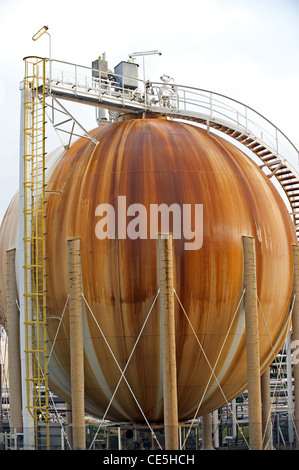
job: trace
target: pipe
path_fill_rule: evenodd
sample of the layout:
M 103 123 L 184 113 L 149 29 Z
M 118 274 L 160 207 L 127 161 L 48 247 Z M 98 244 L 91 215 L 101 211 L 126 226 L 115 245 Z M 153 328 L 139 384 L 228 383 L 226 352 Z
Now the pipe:
M 21 374 L 20 338 L 19 312 L 18 310 L 17 303 L 18 295 L 17 290 L 15 266 L 16 250 L 13 249 L 6 252 L 6 284 L 7 288 L 6 292 L 7 298 L 7 316 L 8 338 L 8 364 L 9 386 L 10 420 L 10 428 L 12 432 L 23 433 L 22 412 L 22 397 Z
M 299 341 L 299 245 L 293 245 L 293 257 L 294 267 L 293 288 L 295 299 L 292 315 L 292 342 Z M 295 400 L 295 418 L 296 450 L 299 450 L 299 365 L 297 361 L 293 361 L 294 386 Z
M 263 450 L 272 450 L 272 434 L 271 411 L 271 407 L 270 384 L 270 367 L 268 367 L 262 375 L 261 378 L 261 390 L 262 412 L 262 423 L 263 445 Z
M 163 378 L 164 419 L 165 441 L 165 450 L 178 450 L 178 417 L 177 384 L 176 354 L 175 335 L 174 291 L 173 266 L 172 235 L 168 234 L 164 235 L 159 234 L 157 246 L 158 262 L 158 276 L 160 291 L 159 299 L 160 313 L 162 358 Z
M 72 410 L 71 403 L 67 403 L 65 404 L 66 408 L 66 431 L 68 446 L 69 450 L 73 448 L 72 437 Z
M 293 332 L 289 331 L 286 341 L 286 356 L 287 378 L 287 385 L 288 407 L 288 431 L 290 447 L 292 449 L 294 438 L 294 433 L 293 420 L 294 412 L 293 393 L 292 374 L 293 376 L 292 364 L 291 351 L 292 333 Z
M 243 236 L 244 272 L 245 304 L 245 322 L 246 342 L 247 364 L 248 397 L 249 415 L 249 441 L 251 450 L 262 450 L 262 429 L 261 406 L 260 364 L 259 347 L 259 330 L 258 319 L 257 296 L 256 266 L 255 243 L 254 237 L 248 236 Z
M 213 420 L 213 430 L 214 442 L 214 446 L 216 449 L 219 448 L 219 424 L 218 409 L 212 412 Z
M 83 339 L 83 322 L 82 283 L 81 260 L 81 240 L 78 238 L 68 239 L 68 259 L 69 281 L 69 296 L 70 334 L 71 375 L 72 413 L 73 450 L 85 450 L 86 445 L 85 430 L 84 407 L 84 362 Z

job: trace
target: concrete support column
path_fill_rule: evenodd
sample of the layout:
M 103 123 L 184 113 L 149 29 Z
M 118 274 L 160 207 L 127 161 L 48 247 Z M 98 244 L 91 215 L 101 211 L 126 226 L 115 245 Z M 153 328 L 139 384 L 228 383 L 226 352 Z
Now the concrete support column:
M 262 412 L 262 424 L 263 446 L 263 450 L 272 450 L 272 434 L 271 411 L 271 407 L 270 384 L 270 368 L 268 367 L 262 375 L 261 378 L 261 390 Z
M 177 380 L 176 357 L 175 334 L 174 294 L 173 267 L 172 235 L 158 235 L 158 279 L 160 290 L 159 300 L 160 310 L 161 339 L 162 355 L 163 379 L 164 415 L 165 442 L 165 450 L 178 450 L 178 414 L 177 391 Z
M 249 441 L 251 450 L 262 450 L 262 429 L 261 406 L 260 364 L 259 349 L 259 332 L 258 317 L 257 296 L 255 238 L 243 235 L 244 273 L 245 303 L 245 320 L 246 340 L 247 362 L 248 397 L 249 413 Z
M 69 280 L 69 296 L 70 336 L 71 372 L 72 413 L 73 448 L 73 450 L 85 450 L 86 445 L 85 430 L 84 407 L 84 362 L 83 339 L 83 322 L 82 283 L 81 260 L 81 240 L 78 238 L 68 240 L 68 258 Z
M 203 439 L 203 443 L 202 450 L 214 450 L 213 444 L 212 433 L 212 415 L 210 412 L 209 414 L 202 416 L 202 425 Z
M 293 288 L 295 299 L 292 316 L 292 342 L 299 341 L 299 245 L 293 245 L 293 257 L 294 267 Z M 296 430 L 295 434 L 296 440 L 296 450 L 299 450 L 299 364 L 294 361 L 293 366 L 294 381 L 295 405 L 295 426 Z
M 8 338 L 8 363 L 9 385 L 10 420 L 11 432 L 23 433 L 22 412 L 22 397 L 21 374 L 20 338 L 20 322 L 17 304 L 18 295 L 17 290 L 15 264 L 16 250 L 14 249 L 6 252 L 6 281 L 7 303 L 7 316 Z

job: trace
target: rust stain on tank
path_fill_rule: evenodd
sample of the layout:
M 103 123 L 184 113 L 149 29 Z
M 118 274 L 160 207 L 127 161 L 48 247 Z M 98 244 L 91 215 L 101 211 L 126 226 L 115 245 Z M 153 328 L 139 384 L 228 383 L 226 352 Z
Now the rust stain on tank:
M 50 315 L 48 326 L 49 340 L 53 340 L 59 322 L 54 316 L 61 316 L 67 302 L 68 290 L 67 263 L 67 238 L 81 237 L 83 283 L 82 290 L 89 306 L 85 302 L 85 379 L 86 407 L 89 412 L 101 416 L 108 404 L 120 377 L 120 372 L 88 308 L 92 310 L 120 366 L 124 368 L 158 290 L 156 270 L 156 239 L 98 239 L 94 230 L 99 219 L 95 214 L 97 206 L 104 203 L 117 207 L 118 196 L 126 196 L 127 207 L 138 202 L 147 208 L 148 224 L 150 204 L 203 204 L 203 246 L 198 250 L 186 251 L 183 239 L 174 239 L 175 289 L 212 366 L 218 361 L 215 372 L 228 399 L 232 398 L 246 386 L 246 356 L 242 304 L 219 359 L 219 353 L 242 294 L 243 253 L 242 248 L 242 235 L 253 235 L 256 240 L 258 295 L 267 323 L 266 329 L 260 314 L 260 350 L 262 366 L 266 367 L 273 359 L 271 345 L 267 337 L 268 328 L 277 353 L 282 345 L 285 335 L 280 336 L 288 313 L 292 290 L 292 243 L 296 243 L 296 237 L 290 217 L 280 196 L 258 166 L 236 147 L 219 137 L 189 124 L 161 119 L 132 119 L 97 128 L 90 133 L 100 142 L 97 146 L 85 139 L 79 139 L 65 154 L 55 167 L 47 186 L 48 191 L 60 191 L 59 195 L 49 193 L 47 207 L 48 307 Z M 148 420 L 154 422 L 163 420 L 163 406 L 159 311 L 156 302 L 129 364 L 125 375 Z M 211 371 L 180 305 L 176 300 L 176 339 L 179 420 L 192 418 L 210 377 Z M 65 314 L 49 366 L 50 382 L 54 391 L 68 402 L 70 393 L 68 308 Z M 108 414 L 110 418 L 143 421 L 143 417 L 123 379 Z M 223 396 L 212 379 L 199 413 L 204 414 L 223 405 Z

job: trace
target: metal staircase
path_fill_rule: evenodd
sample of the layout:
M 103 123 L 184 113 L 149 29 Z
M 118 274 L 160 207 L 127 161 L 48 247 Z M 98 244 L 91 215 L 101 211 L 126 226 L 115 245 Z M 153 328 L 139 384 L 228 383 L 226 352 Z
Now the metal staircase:
M 209 126 L 218 131 L 225 134 L 243 144 L 261 160 L 260 168 L 264 170 L 268 170 L 266 174 L 270 178 L 274 176 L 283 190 L 287 198 L 290 205 L 290 214 L 292 218 L 296 232 L 297 238 L 299 241 L 299 176 L 297 172 L 288 161 L 275 150 L 261 140 L 257 138 L 250 133 L 245 133 L 244 131 L 236 130 L 235 128 L 215 122 L 210 122 Z M 197 122 L 204 123 L 202 119 L 199 120 L 193 119 Z
M 299 239 L 299 178 L 298 174 L 287 161 L 276 152 L 267 146 L 258 139 L 233 129 L 226 126 L 219 125 L 213 122 L 212 127 L 228 135 L 244 145 L 256 155 L 262 162 L 260 166 L 261 170 L 267 168 L 270 172 L 266 174 L 270 178 L 274 176 L 277 180 L 284 191 L 290 204 L 293 221 L 298 239 Z

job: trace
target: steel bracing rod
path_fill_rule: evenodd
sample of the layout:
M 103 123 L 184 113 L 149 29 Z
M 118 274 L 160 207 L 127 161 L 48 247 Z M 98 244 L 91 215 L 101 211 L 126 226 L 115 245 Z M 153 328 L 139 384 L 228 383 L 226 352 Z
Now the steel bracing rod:
M 64 308 L 62 314 L 60 318 L 58 317 L 48 316 L 47 319 L 54 318 L 59 318 L 59 322 L 58 327 L 56 331 L 55 335 L 51 349 L 49 353 L 48 360 L 48 364 L 50 362 L 54 347 L 55 347 L 56 340 L 61 326 L 66 309 L 69 299 L 69 295 L 68 295 Z
M 55 130 L 58 130 L 58 127 L 64 124 L 69 121 L 73 121 L 73 124 L 71 132 L 63 129 L 59 129 L 60 131 L 65 132 L 70 134 L 70 138 L 69 142 L 68 147 L 70 146 L 71 139 L 73 135 L 80 137 L 84 137 L 89 139 L 96 145 L 98 145 L 98 141 L 91 136 L 91 135 L 78 121 L 60 102 L 52 93 L 48 92 L 47 96 L 51 97 L 54 102 L 58 104 L 58 106 L 62 109 L 58 109 L 54 107 L 53 106 L 53 111 L 56 111 L 55 110 L 69 116 L 69 119 L 56 124 L 54 122 L 51 117 L 47 114 L 48 117 Z M 86 135 L 79 135 L 74 133 L 74 128 L 76 124 Z M 52 105 L 48 103 L 48 106 L 52 107 Z M 54 117 L 54 112 L 53 113 L 53 119 Z

